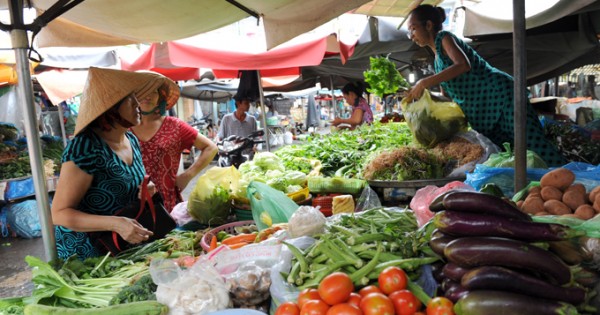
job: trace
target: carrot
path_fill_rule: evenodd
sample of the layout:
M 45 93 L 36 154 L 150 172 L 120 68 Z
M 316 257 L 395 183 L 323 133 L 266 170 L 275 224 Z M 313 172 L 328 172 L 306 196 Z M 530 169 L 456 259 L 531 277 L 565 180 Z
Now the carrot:
M 217 248 L 217 236 L 215 235 L 213 235 L 210 243 L 209 250 L 210 251 L 215 250 L 213 249 Z
M 243 242 L 252 243 L 256 239 L 257 233 L 251 233 L 247 234 L 240 234 L 229 237 L 223 240 L 222 239 L 222 244 L 231 245 L 236 243 Z
M 230 245 L 226 245 L 231 249 L 236 249 L 240 248 L 249 244 L 249 242 L 238 242 L 240 243 L 235 243 Z

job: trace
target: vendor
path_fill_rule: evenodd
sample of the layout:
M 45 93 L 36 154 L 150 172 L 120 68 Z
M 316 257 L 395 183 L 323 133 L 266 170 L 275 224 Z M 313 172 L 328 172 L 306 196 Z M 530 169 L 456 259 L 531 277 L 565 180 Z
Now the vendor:
M 443 89 L 444 93 L 460 105 L 472 128 L 483 134 L 500 147 L 506 142 L 513 144 L 514 136 L 514 82 L 511 76 L 493 67 L 478 55 L 476 51 L 453 34 L 442 29 L 442 24 L 446 18 L 443 8 L 426 5 L 420 5 L 409 13 L 407 24 L 409 37 L 418 45 L 422 47 L 429 47 L 435 54 L 434 66 L 436 74 L 419 80 L 409 92 L 407 96 L 409 100 L 418 100 L 422 95 L 424 90 L 440 84 Z M 567 162 L 555 146 L 545 137 L 543 128 L 532 106 L 527 102 L 527 148 L 539 154 L 549 166 L 561 166 Z
M 332 121 L 332 125 L 337 127 L 341 124 L 345 124 L 350 125 L 349 129 L 353 129 L 365 123 L 370 124 L 373 122 L 373 113 L 367 101 L 363 96 L 365 89 L 361 82 L 352 83 L 352 82 L 345 85 L 342 89 L 343 96 L 346 102 L 352 106 L 352 115 L 346 119 L 337 117 Z
M 55 232 L 58 258 L 66 259 L 76 253 L 80 259 L 97 256 L 103 254 L 91 242 L 86 232 L 105 231 L 115 231 L 126 241 L 135 245 L 146 240 L 154 233 L 140 225 L 136 220 L 112 214 L 134 202 L 138 199 L 141 184 L 146 173 L 143 165 L 139 142 L 129 129 L 140 124 L 141 116 L 138 98 L 147 97 L 139 91 L 157 83 L 156 75 L 91 67 L 83 93 L 73 139 L 68 144 L 63 153 L 61 171 L 51 209 Z M 150 193 L 155 193 L 154 185 L 149 185 Z

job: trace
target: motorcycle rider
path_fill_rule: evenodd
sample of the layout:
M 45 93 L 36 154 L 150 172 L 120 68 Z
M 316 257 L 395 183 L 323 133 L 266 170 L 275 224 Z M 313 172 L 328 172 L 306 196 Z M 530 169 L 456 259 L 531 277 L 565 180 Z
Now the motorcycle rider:
M 246 96 L 237 94 L 234 97 L 236 109 L 234 112 L 225 115 L 222 119 L 216 139 L 217 143 L 233 135 L 240 137 L 246 137 L 258 129 L 255 117 L 247 113 L 250 107 L 250 104 L 253 100 Z M 243 154 L 247 154 L 251 158 L 257 148 L 253 147 L 246 150 Z

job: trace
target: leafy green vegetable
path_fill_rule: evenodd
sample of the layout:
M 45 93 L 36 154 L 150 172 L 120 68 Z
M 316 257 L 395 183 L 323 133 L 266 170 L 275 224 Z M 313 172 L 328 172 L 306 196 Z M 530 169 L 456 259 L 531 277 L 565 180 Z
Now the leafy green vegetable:
M 188 211 L 191 216 L 200 223 L 210 225 L 218 225 L 226 223 L 230 210 L 230 195 L 229 190 L 218 184 L 214 188 L 211 194 L 205 198 L 201 198 L 191 195 L 188 201 Z
M 0 315 L 24 315 L 23 310 L 24 306 L 23 299 L 21 298 L 8 298 L 4 299 L 0 299 Z
M 410 88 L 410 86 L 406 80 L 401 76 L 394 63 L 387 58 L 381 57 L 370 57 L 370 70 L 364 71 L 365 82 L 369 84 L 367 91 L 376 95 L 382 98 L 386 95 L 396 93 L 400 87 Z
M 505 152 L 495 153 L 491 154 L 487 161 L 482 164 L 492 167 L 507 167 L 514 168 L 515 158 L 509 143 L 504 143 Z M 527 149 L 526 158 L 526 164 L 528 168 L 542 168 L 544 169 L 549 168 L 542 158 L 533 151 Z
M 148 274 L 138 279 L 134 284 L 125 287 L 114 297 L 112 299 L 109 304 L 112 305 L 118 304 L 122 304 L 139 301 L 156 300 L 156 296 L 155 294 L 157 286 L 152 280 L 151 276 Z
M 384 151 L 378 154 L 374 154 L 369 162 L 365 166 L 364 175 L 365 179 L 372 180 L 391 180 L 396 181 L 429 179 L 440 178 L 444 176 L 443 171 L 444 159 L 433 151 L 421 148 L 406 146 L 397 149 Z

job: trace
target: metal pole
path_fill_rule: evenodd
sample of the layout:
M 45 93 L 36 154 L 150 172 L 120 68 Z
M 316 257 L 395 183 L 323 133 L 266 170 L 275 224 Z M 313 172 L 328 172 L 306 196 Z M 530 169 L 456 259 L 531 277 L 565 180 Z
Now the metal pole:
M 261 77 L 260 72 L 259 70 L 256 70 L 258 79 L 258 85 L 260 96 L 262 123 L 264 129 L 265 135 L 265 139 L 266 143 L 267 151 L 271 152 L 270 141 L 270 132 L 269 132 L 266 120 L 266 115 L 264 97 L 264 93 L 262 85 Z
M 336 103 L 336 101 L 334 91 L 334 86 L 332 76 L 329 77 L 330 79 L 331 94 L 332 100 L 332 108 L 329 110 L 333 110 L 333 116 L 332 118 L 335 119 Z M 330 113 L 330 117 L 331 119 L 331 114 Z
M 526 122 L 527 112 L 526 67 L 526 53 L 525 44 L 526 36 L 525 31 L 526 27 L 525 20 L 525 8 L 524 1 L 520 0 L 513 0 L 513 48 L 514 70 L 514 142 L 515 168 L 515 175 L 514 179 L 515 193 L 519 191 L 526 186 L 527 182 L 526 171 L 526 153 L 527 147 Z
M 556 76 L 554 80 L 554 96 L 558 96 L 559 92 L 559 76 Z
M 59 120 L 63 142 L 64 147 L 66 148 L 67 144 L 67 138 L 65 126 L 64 121 L 64 114 L 63 109 L 61 103 L 59 103 L 58 106 Z
M 54 228 L 50 213 L 49 200 L 45 177 L 42 158 L 42 153 L 37 125 L 31 78 L 27 50 L 29 44 L 26 31 L 23 29 L 12 29 L 10 33 L 12 45 L 14 49 L 17 68 L 18 81 L 17 88 L 17 100 L 22 108 L 25 122 L 24 126 L 26 134 L 36 198 L 46 258 L 48 260 L 55 260 L 57 256 L 54 234 Z M 8 2 L 13 26 L 24 26 L 23 13 L 23 4 L 21 0 L 14 0 Z

